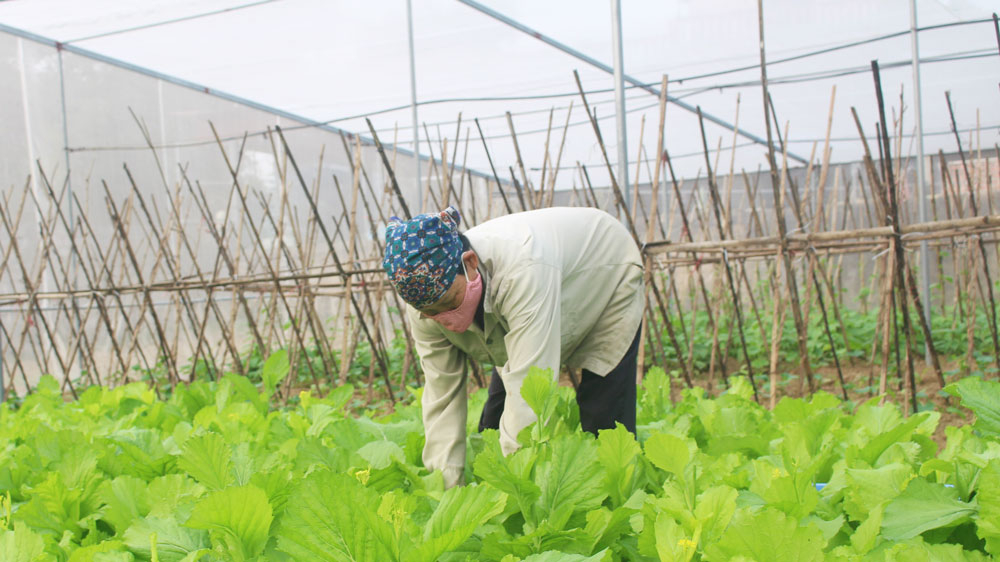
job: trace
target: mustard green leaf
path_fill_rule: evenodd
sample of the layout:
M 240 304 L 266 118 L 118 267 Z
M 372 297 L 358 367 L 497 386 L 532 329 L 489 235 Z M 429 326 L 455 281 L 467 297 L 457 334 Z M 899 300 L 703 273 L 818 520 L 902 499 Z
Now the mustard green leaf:
M 882 521 L 882 534 L 887 540 L 894 541 L 909 539 L 928 530 L 956 524 L 977 513 L 977 506 L 960 501 L 956 490 L 937 484 L 932 484 L 921 478 L 916 478 L 909 483 L 905 490 L 886 506 Z
M 506 501 L 506 495 L 488 485 L 474 485 L 463 487 L 454 487 L 446 491 L 440 502 L 425 527 L 423 541 L 415 550 L 403 553 L 402 559 L 407 562 L 434 562 L 444 553 L 455 549 L 471 536 L 476 529 L 495 516 L 503 512 Z
M 701 540 L 709 542 L 713 542 L 727 528 L 736 509 L 737 491 L 729 486 L 722 485 L 710 488 L 699 495 L 695 503 L 694 516 L 701 527 Z
M 825 559 L 823 549 L 826 543 L 820 530 L 814 526 L 801 527 L 795 519 L 778 510 L 768 508 L 758 511 L 744 508 L 737 511 L 730 525 L 722 535 L 718 542 L 705 548 L 706 560 L 713 561 L 728 561 L 743 557 L 749 560 L 766 560 L 774 562 L 819 562 Z
M 272 509 L 263 490 L 251 485 L 242 487 L 232 487 L 209 494 L 197 503 L 185 526 L 197 529 L 205 529 L 210 531 L 214 544 L 223 544 L 236 561 L 252 560 L 261 553 L 268 539 L 270 526 L 273 518 Z
M 522 562 L 608 562 L 612 559 L 610 551 L 606 549 L 591 556 L 586 556 L 578 554 L 573 554 L 556 551 L 548 551 L 537 554 L 533 554 L 523 559 Z
M 0 560 L 7 562 L 40 562 L 46 559 L 44 552 L 44 541 L 41 535 L 34 532 L 27 526 L 21 523 L 15 523 L 14 529 L 0 532 Z
M 871 510 L 870 516 L 861 523 L 850 537 L 851 544 L 857 554 L 862 555 L 866 554 L 872 550 L 877 544 L 882 523 L 883 518 L 884 506 L 880 505 Z
M 1000 383 L 993 381 L 987 381 L 977 377 L 968 377 L 945 387 L 944 391 L 960 398 L 962 405 L 972 410 L 976 415 L 975 428 L 985 435 L 995 437 L 1000 437 Z
M 875 469 L 846 469 L 845 476 L 847 483 L 844 502 L 844 511 L 855 521 L 864 521 L 874 508 L 887 502 L 899 495 L 913 476 L 913 471 L 911 467 L 900 464 L 891 464 Z
M 993 458 L 980 473 L 977 496 L 979 505 L 979 513 L 976 518 L 977 530 L 977 535 L 986 541 L 986 551 L 996 557 L 1000 557 L 1000 460 Z
M 148 514 L 150 509 L 148 498 L 146 482 L 136 477 L 125 475 L 104 483 L 101 488 L 100 496 L 105 506 L 102 518 L 110 524 L 119 533 L 123 532 L 136 520 Z
M 377 514 L 378 496 L 374 490 L 366 489 L 355 476 L 319 471 L 308 476 L 290 497 L 278 531 L 278 548 L 296 560 L 306 560 L 319 562 L 336 561 L 361 561 L 365 560 L 393 562 L 399 559 L 398 547 L 394 540 L 395 535 L 390 524 Z
M 591 436 L 580 433 L 561 435 L 551 442 L 551 459 L 538 465 L 536 477 L 541 493 L 538 504 L 541 513 L 549 516 L 557 530 L 561 530 L 561 525 L 555 523 L 557 517 L 551 516 L 558 512 L 565 513 L 568 518 L 572 513 L 591 510 L 599 506 L 607 495 L 602 486 L 603 477 L 597 459 L 597 446 Z
M 686 466 L 691 462 L 692 456 L 688 442 L 681 438 L 670 434 L 656 433 L 645 442 L 645 455 L 655 466 L 667 472 L 682 477 Z
M 186 475 L 178 474 L 170 474 L 156 478 L 149 482 L 147 489 L 148 504 L 150 507 L 149 514 L 161 517 L 172 517 L 177 508 L 185 508 L 192 505 L 207 492 L 206 488 Z
M 696 551 L 698 543 L 687 535 L 683 527 L 679 524 L 666 512 L 662 512 L 657 515 L 654 526 L 655 543 L 657 555 L 662 562 L 686 562 L 690 560 Z
M 286 378 L 290 371 L 290 365 L 287 350 L 283 349 L 279 349 L 271 354 L 265 362 L 262 368 L 261 375 L 263 385 L 267 396 L 269 397 L 274 394 L 276 387 Z
M 85 546 L 81 548 L 74 550 L 70 555 L 67 562 L 132 562 L 135 558 L 131 552 L 127 551 L 121 541 L 109 540 L 95 545 Z
M 213 433 L 207 433 L 202 435 L 189 438 L 182 447 L 182 453 L 177 462 L 178 468 L 187 473 L 210 490 L 221 490 L 234 481 L 231 462 L 232 452 L 230 447 L 220 435 Z
M 149 516 L 134 521 L 122 535 L 126 547 L 133 553 L 146 561 L 151 558 L 152 549 L 151 538 L 155 532 L 158 557 L 161 562 L 179 562 L 190 554 L 211 547 L 207 530 L 183 527 L 173 518 Z
M 638 456 L 642 451 L 633 434 L 618 423 L 614 429 L 599 430 L 597 452 L 599 461 L 604 470 L 604 486 L 611 499 L 613 506 L 617 507 L 622 505 L 632 494 L 636 490 L 639 471 Z
M 474 474 L 482 481 L 507 494 L 517 503 L 526 520 L 533 522 L 534 515 L 531 506 L 541 494 L 540 486 L 534 482 L 530 474 L 535 461 L 534 451 L 530 449 L 522 449 L 516 452 L 510 457 L 504 458 L 498 447 L 485 449 L 474 460 Z
M 357 453 L 370 464 L 373 469 L 383 469 L 389 466 L 393 462 L 405 463 L 405 454 L 402 448 L 394 442 L 382 440 L 369 442 L 358 449 Z

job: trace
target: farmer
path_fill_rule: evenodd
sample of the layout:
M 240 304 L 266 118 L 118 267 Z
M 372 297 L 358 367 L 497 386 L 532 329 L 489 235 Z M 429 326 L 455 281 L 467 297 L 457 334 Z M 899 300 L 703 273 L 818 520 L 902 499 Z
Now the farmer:
M 423 419 L 426 435 L 422 461 L 429 470 L 441 469 L 448 487 L 462 483 L 466 457 L 467 404 L 465 358 L 495 365 L 478 429 L 499 429 L 501 448 L 506 455 L 518 449 L 517 433 L 537 419 L 519 392 L 530 367 L 549 369 L 557 376 L 561 365 L 583 370 L 576 395 L 583 429 L 594 433 L 621 423 L 634 434 L 636 405 L 636 359 L 643 305 L 643 274 L 640 253 L 630 234 L 617 220 L 603 211 L 587 208 L 551 208 L 502 216 L 460 233 L 459 211 L 451 207 L 439 213 L 421 214 L 404 223 L 394 217 L 386 229 L 386 248 L 383 266 L 397 292 L 408 303 L 407 312 L 426 381 L 422 399 Z

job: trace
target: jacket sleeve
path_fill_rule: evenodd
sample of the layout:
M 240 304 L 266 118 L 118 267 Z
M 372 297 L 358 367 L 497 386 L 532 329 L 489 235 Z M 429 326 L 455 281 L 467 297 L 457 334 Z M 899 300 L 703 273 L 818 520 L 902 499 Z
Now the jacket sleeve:
M 425 377 L 425 384 L 422 396 L 422 415 L 426 438 L 422 457 L 425 467 L 431 470 L 442 470 L 446 488 L 462 484 L 466 458 L 466 433 L 467 411 L 466 379 L 464 354 L 442 335 L 432 320 L 419 319 L 419 313 L 409 312 L 416 348 Z
M 496 310 L 508 322 L 508 331 L 504 341 L 508 357 L 507 363 L 499 370 L 506 392 L 504 408 L 500 422 L 500 443 L 504 455 L 509 454 L 520 448 L 517 439 L 518 432 L 535 421 L 537 417 L 521 395 L 521 387 L 530 367 L 552 369 L 553 377 L 557 377 L 559 372 L 561 347 L 560 305 L 561 271 L 550 265 L 535 263 L 522 268 L 515 277 L 509 278 L 499 288 Z

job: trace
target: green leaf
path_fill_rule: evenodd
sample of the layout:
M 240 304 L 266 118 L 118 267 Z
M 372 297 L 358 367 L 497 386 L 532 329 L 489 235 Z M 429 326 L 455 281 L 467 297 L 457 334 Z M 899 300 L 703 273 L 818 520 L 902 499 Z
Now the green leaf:
M 1000 460 L 994 459 L 981 471 L 977 495 L 980 509 L 977 519 L 977 535 L 986 541 L 986 551 L 996 557 L 1000 557 Z
M 268 410 L 268 395 L 264 395 L 248 377 L 234 373 L 227 373 L 223 377 L 219 384 L 219 388 L 227 388 L 231 398 L 219 403 L 221 406 L 218 412 L 224 412 L 226 406 L 231 407 L 241 402 L 249 403 L 258 412 L 262 414 L 266 414 Z
M 249 560 L 261 553 L 267 541 L 272 520 L 272 509 L 263 490 L 251 485 L 243 487 L 233 487 L 210 494 L 196 504 L 191 516 L 185 524 L 187 527 L 209 530 L 237 561 Z
M 695 506 L 694 513 L 695 518 L 701 526 L 701 540 L 705 542 L 713 542 L 727 528 L 736 509 L 737 491 L 731 487 L 722 485 L 710 488 L 698 496 Z
M 975 428 L 984 434 L 994 437 L 1000 437 L 1000 383 L 992 381 L 986 381 L 977 377 L 969 377 L 948 385 L 942 390 L 961 398 L 962 405 L 972 410 L 976 415 Z
M 129 552 L 125 550 L 122 541 L 105 541 L 95 545 L 86 546 L 73 551 L 69 557 L 68 562 L 134 562 L 134 556 Z
M 46 559 L 44 555 L 44 542 L 42 536 L 33 532 L 29 527 L 21 523 L 15 523 L 14 530 L 3 531 L 0 535 L 0 560 L 7 562 L 39 562 Z
M 847 469 L 845 474 L 848 485 L 844 502 L 844 511 L 855 521 L 864 521 L 872 510 L 898 496 L 913 476 L 912 467 L 900 464 L 890 464 L 876 469 Z
M 651 436 L 645 443 L 645 455 L 656 466 L 665 471 L 679 476 L 683 476 L 685 468 L 691 460 L 692 456 L 688 442 L 682 438 L 668 434 L 658 433 Z
M 506 501 L 506 495 L 486 485 L 457 487 L 447 490 L 425 527 L 423 544 L 411 553 L 404 552 L 403 559 L 409 562 L 434 562 L 444 553 L 458 547 L 479 527 L 495 516 L 503 512 Z
M 233 478 L 231 462 L 232 451 L 220 435 L 213 433 L 207 433 L 202 435 L 189 438 L 182 447 L 182 453 L 177 462 L 179 468 L 187 473 L 210 490 L 221 490 L 233 482 Z
M 531 428 L 532 441 L 536 443 L 548 441 L 554 434 L 558 424 L 556 420 L 559 403 L 559 388 L 551 369 L 539 369 L 535 367 L 531 367 L 522 384 L 521 395 L 537 416 L 537 421 Z
M 783 511 L 794 518 L 802 518 L 812 512 L 818 503 L 819 495 L 812 482 L 812 474 L 805 470 L 800 470 L 789 473 L 783 469 L 776 467 L 768 461 L 758 459 L 753 462 L 755 475 L 749 489 L 765 500 L 767 504 Z
M 565 522 L 574 512 L 591 510 L 600 505 L 606 495 L 602 488 L 603 475 L 597 462 L 597 446 L 589 435 L 577 433 L 560 436 L 551 443 L 551 459 L 539 465 L 536 475 L 541 493 L 538 503 L 541 514 L 548 518 L 555 530 L 561 530 Z
M 290 365 L 287 350 L 281 349 L 272 353 L 265 362 L 262 368 L 261 375 L 263 385 L 268 397 L 272 396 L 278 385 L 286 378 L 290 371 Z
M 523 449 L 519 450 L 509 457 L 504 458 L 498 446 L 486 449 L 476 456 L 474 463 L 474 473 L 480 480 L 509 495 L 517 504 L 526 520 L 534 522 L 534 514 L 530 507 L 541 494 L 540 488 L 530 477 L 531 469 L 535 461 L 534 449 Z
M 606 549 L 591 556 L 586 556 L 578 554 L 572 554 L 556 551 L 548 551 L 538 554 L 534 554 L 524 558 L 522 562 L 606 562 L 611 559 L 611 553 Z
M 737 511 L 730 525 L 717 543 L 706 547 L 706 561 L 727 561 L 743 557 L 750 560 L 765 560 L 773 562 L 807 562 L 824 560 L 823 550 L 825 543 L 821 531 L 814 526 L 800 527 L 797 521 L 778 510 L 766 508 L 758 512 L 744 508 Z
M 348 475 L 319 471 L 307 477 L 297 491 L 290 497 L 278 534 L 278 548 L 296 560 L 323 561 L 392 561 L 400 559 L 392 526 L 377 515 L 378 496 L 375 491 L 363 487 L 357 479 Z
M 906 489 L 886 506 L 882 522 L 882 534 L 887 540 L 898 541 L 911 538 L 931 529 L 952 525 L 964 520 L 977 512 L 976 506 L 959 501 L 958 492 L 939 484 L 932 484 L 921 478 L 916 478 L 910 482 Z
M 381 470 L 387 467 L 394 461 L 404 463 L 405 461 L 405 454 L 402 448 L 394 442 L 384 441 L 373 441 L 365 445 L 358 449 L 357 453 L 369 463 L 373 469 Z
M 622 424 L 616 424 L 615 429 L 599 431 L 597 452 L 599 461 L 604 470 L 604 486 L 610 497 L 614 507 L 620 506 L 631 496 L 635 489 L 638 472 L 637 456 L 642 452 L 634 436 Z
M 41 531 L 54 537 L 61 537 L 68 531 L 76 541 L 81 538 L 83 529 L 77 524 L 84 516 L 79 492 L 66 487 L 59 472 L 49 472 L 43 481 L 26 492 L 30 500 L 13 513 L 13 519 L 25 523 L 35 530 Z
M 173 518 L 163 518 L 151 516 L 134 521 L 122 535 L 125 544 L 130 551 L 143 559 L 151 559 L 152 553 L 151 538 L 155 532 L 158 557 L 161 562 L 179 562 L 190 554 L 210 547 L 209 534 L 206 530 L 183 527 Z
M 206 488 L 189 477 L 181 474 L 170 474 L 152 480 L 147 486 L 148 504 L 150 508 L 149 514 L 161 517 L 172 517 L 175 510 L 182 506 L 191 506 L 206 493 Z
M 669 562 L 678 561 L 686 562 L 691 559 L 698 545 L 696 541 L 687 536 L 683 527 L 679 524 L 667 512 L 660 512 L 656 518 L 654 526 L 655 543 L 657 554 L 660 560 Z
M 909 440 L 913 432 L 923 421 L 927 417 L 927 413 L 920 415 L 916 415 L 888 430 L 880 432 L 873 437 L 859 452 L 859 458 L 863 460 L 866 464 L 877 467 L 879 458 L 891 445 L 904 441 Z
M 591 538 L 590 551 L 600 548 L 609 548 L 618 543 L 622 535 L 632 532 L 630 521 L 632 516 L 636 513 L 637 509 L 629 506 L 627 501 L 623 506 L 611 511 L 604 507 L 588 512 L 586 517 L 587 523 L 585 529 L 587 535 Z M 638 490 L 635 494 L 644 496 L 644 492 Z M 637 502 L 641 506 L 642 502 Z
M 544 423 L 553 415 L 557 402 L 554 390 L 556 386 L 550 369 L 544 370 L 532 367 L 522 383 L 521 392 L 522 396 L 535 413 L 540 422 Z
M 121 449 L 121 455 L 116 457 L 124 474 L 130 474 L 147 480 L 166 473 L 170 464 L 174 459 L 164 448 L 162 438 L 158 431 L 133 427 L 116 431 L 108 435 L 108 441 L 112 443 Z
M 879 533 L 882 523 L 884 510 L 883 506 L 878 506 L 871 511 L 869 517 L 861 523 L 851 536 L 850 541 L 856 553 L 861 555 L 866 554 L 872 550 L 876 545 L 879 537 Z
M 119 534 L 130 526 L 132 522 L 148 514 L 150 509 L 147 494 L 147 483 L 140 479 L 132 476 L 124 475 L 102 485 L 100 495 L 101 499 L 106 505 L 102 518 L 110 524 Z

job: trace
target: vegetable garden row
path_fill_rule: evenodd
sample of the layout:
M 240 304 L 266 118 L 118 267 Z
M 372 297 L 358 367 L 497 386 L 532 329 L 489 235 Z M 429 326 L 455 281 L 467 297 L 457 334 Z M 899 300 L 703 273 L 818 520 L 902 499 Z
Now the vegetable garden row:
M 55 379 L 46 377 L 18 408 L 7 404 L 0 413 L 0 529 L 0 559 L 7 561 L 238 561 L 261 560 L 449 561 L 774 560 L 986 560 L 1000 553 L 1000 384 L 971 376 L 946 388 L 977 415 L 975 424 L 949 428 L 943 448 L 932 439 L 941 414 L 930 411 L 904 417 L 896 405 L 872 399 L 851 409 L 829 393 L 782 399 L 772 411 L 754 402 L 749 382 L 738 376 L 720 397 L 707 397 L 702 389 L 686 389 L 677 404 L 671 404 L 668 376 L 658 368 L 650 369 L 639 394 L 638 439 L 621 427 L 594 435 L 580 431 L 572 388 L 556 387 L 547 373 L 534 372 L 521 391 L 540 419 L 521 433 L 523 448 L 505 459 L 500 451 L 497 432 L 471 433 L 465 486 L 444 490 L 440 473 L 428 473 L 419 460 L 423 441 L 417 389 L 390 414 L 351 415 L 347 410 L 354 389 L 347 384 L 320 398 L 305 390 L 281 407 L 273 394 L 290 370 L 285 351 L 268 358 L 256 383 L 238 374 L 178 386 L 161 399 L 145 384 L 81 389 L 79 399 L 66 402 Z M 484 389 L 471 396 L 470 421 L 484 401 Z

